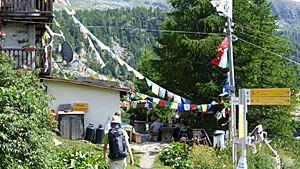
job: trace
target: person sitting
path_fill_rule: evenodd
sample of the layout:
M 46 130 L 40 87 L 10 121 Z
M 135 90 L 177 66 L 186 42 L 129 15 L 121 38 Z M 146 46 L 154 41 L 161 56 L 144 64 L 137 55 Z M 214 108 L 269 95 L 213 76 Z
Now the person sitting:
M 179 123 L 176 123 L 175 128 L 173 132 L 173 135 L 172 135 L 175 142 L 178 142 L 179 140 L 179 134 L 181 126 Z
M 189 130 L 188 130 L 186 121 L 182 121 L 180 130 L 179 128 L 175 129 L 174 134 L 173 132 L 174 141 L 181 141 L 179 140 L 183 137 L 187 137 L 185 138 L 187 139 L 191 138 L 190 134 L 191 135 Z
M 155 118 L 154 122 L 150 125 L 150 129 L 151 135 L 154 136 L 150 138 L 154 141 L 157 141 L 158 140 L 158 136 L 160 131 L 161 123 L 159 118 Z

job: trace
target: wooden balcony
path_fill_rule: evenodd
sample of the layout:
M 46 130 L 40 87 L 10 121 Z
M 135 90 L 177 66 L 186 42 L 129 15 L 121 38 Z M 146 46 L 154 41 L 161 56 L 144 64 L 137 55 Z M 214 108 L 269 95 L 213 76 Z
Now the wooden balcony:
M 43 0 L 0 0 L 1 4 L 0 11 L 0 16 L 1 18 L 12 19 L 17 19 L 22 20 L 27 19 L 31 19 L 47 20 L 52 19 L 53 15 L 53 4 L 54 0 Z
M 32 69 L 40 69 L 40 75 L 50 75 L 51 69 L 51 60 L 52 54 L 50 49 L 48 49 L 47 54 L 47 56 L 44 48 L 26 48 L 28 49 L 20 48 L 19 49 L 13 48 L 2 48 L 0 51 L 7 54 L 7 55 L 11 55 L 13 56 L 16 63 L 15 64 L 14 69 L 23 69 L 27 70 Z

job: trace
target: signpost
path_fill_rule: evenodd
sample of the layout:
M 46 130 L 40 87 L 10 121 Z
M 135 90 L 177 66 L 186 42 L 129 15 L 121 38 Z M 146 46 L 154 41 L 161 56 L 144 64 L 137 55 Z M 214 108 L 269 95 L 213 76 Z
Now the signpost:
M 251 97 L 250 100 L 250 105 L 289 105 L 290 103 L 290 97 Z
M 289 97 L 290 95 L 290 89 L 288 88 L 272 88 L 274 89 L 270 88 L 272 89 L 250 89 L 250 96 L 253 97 L 268 97 L 268 96 L 272 97 L 276 96 L 277 97 L 285 97 L 283 96 Z
M 73 103 L 73 110 L 76 111 L 82 111 L 87 112 L 88 110 L 88 103 Z
M 246 122 L 247 105 L 289 105 L 290 103 L 290 95 L 291 93 L 289 88 L 275 88 L 273 89 L 241 89 L 239 90 L 240 96 L 239 102 L 235 101 L 235 104 L 239 104 L 240 111 L 239 114 L 239 138 L 242 139 L 242 154 L 239 161 L 236 169 L 247 169 L 246 150 L 247 129 Z

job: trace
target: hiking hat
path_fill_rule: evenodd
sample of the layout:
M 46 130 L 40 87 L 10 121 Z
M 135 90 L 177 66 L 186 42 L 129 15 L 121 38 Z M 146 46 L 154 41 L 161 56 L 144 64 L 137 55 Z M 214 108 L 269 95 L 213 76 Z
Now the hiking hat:
M 119 123 L 117 124 L 121 123 L 121 118 L 119 116 L 116 115 L 112 116 L 111 124 L 112 123 Z

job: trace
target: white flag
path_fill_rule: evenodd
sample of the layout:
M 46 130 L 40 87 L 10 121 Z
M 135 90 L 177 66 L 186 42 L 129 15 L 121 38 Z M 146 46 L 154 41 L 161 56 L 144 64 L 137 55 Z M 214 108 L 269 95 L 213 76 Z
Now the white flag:
M 232 0 L 212 0 L 211 3 L 215 9 L 218 15 L 221 16 L 228 17 L 232 19 Z

